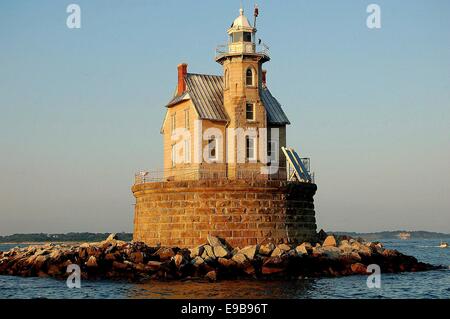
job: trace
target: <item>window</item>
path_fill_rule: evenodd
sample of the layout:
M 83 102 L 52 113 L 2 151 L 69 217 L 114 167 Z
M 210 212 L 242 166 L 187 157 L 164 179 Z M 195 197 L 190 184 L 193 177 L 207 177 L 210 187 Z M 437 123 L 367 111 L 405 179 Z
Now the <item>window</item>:
M 189 115 L 189 111 L 188 109 L 184 111 L 185 121 L 185 128 L 188 129 L 190 128 Z
M 246 136 L 246 156 L 247 160 L 252 161 L 256 160 L 256 156 L 255 141 L 255 137 Z
M 242 42 L 243 37 L 243 33 L 241 32 L 236 32 L 232 34 L 232 42 Z
M 267 155 L 270 161 L 272 154 L 272 148 L 273 144 L 272 141 L 268 141 L 267 148 Z
M 246 119 L 249 121 L 254 121 L 255 119 L 254 108 L 254 104 L 249 102 L 247 102 L 246 105 Z
M 229 74 L 228 69 L 225 70 L 224 79 L 225 79 L 224 82 L 224 88 L 227 89 L 229 85 Z
M 184 163 L 190 163 L 190 145 L 189 140 L 185 140 L 184 143 Z
M 252 42 L 252 37 L 250 32 L 244 32 L 243 34 L 243 38 L 244 42 Z
M 270 165 L 272 161 L 276 163 L 278 162 L 278 142 L 274 140 L 269 140 L 267 146 L 268 165 L 270 166 Z
M 246 72 L 246 85 L 248 86 L 252 86 L 254 85 L 253 80 L 254 76 L 253 74 L 253 70 L 252 68 L 248 68 Z
M 233 43 L 240 42 L 252 42 L 252 33 L 250 32 L 236 32 L 231 34 L 231 40 Z
M 171 153 L 172 159 L 172 167 L 175 167 L 176 159 L 176 148 L 175 146 L 177 145 L 172 145 Z
M 215 138 L 211 138 L 209 139 L 208 140 L 208 154 L 209 160 L 217 160 L 217 141 Z
M 176 116 L 175 112 L 171 117 L 171 131 L 173 134 L 176 128 L 176 119 L 175 114 Z

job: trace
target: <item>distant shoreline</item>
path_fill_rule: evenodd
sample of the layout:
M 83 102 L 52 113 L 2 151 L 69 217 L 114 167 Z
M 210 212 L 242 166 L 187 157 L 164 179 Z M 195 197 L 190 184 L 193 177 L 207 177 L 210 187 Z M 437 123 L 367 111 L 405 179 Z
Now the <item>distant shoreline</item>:
M 338 236 L 347 235 L 353 237 L 359 237 L 363 238 L 367 240 L 392 239 L 400 239 L 400 234 L 404 235 L 405 233 L 408 237 L 403 239 L 409 240 L 420 239 L 437 239 L 435 240 L 444 239 L 450 239 L 450 234 L 434 232 L 426 231 L 413 231 L 399 230 L 397 231 L 385 231 L 369 233 L 345 232 L 338 232 L 332 231 L 328 232 Z
M 0 240 L 0 245 L 37 245 L 56 244 L 61 244 L 76 245 L 81 243 L 84 241 L 40 241 L 32 242 L 34 241 L 16 242 L 1 242 Z
M 72 232 L 70 233 L 61 233 L 57 234 L 37 233 L 15 234 L 4 236 L 0 236 L 0 244 L 25 244 L 48 243 L 69 243 L 92 242 L 99 242 L 105 240 L 111 233 L 96 233 L 84 232 L 76 233 Z M 125 241 L 132 241 L 132 233 L 121 233 L 117 233 L 118 238 Z
M 4 236 L 0 236 L 0 244 L 7 245 L 27 245 L 35 245 L 52 243 L 59 244 L 76 244 L 84 242 L 99 242 L 104 240 L 108 237 L 110 233 L 94 233 L 82 232 L 80 233 L 50 234 L 42 233 L 15 234 Z M 407 233 L 409 240 L 420 239 L 450 240 L 450 234 L 426 231 L 412 231 L 398 230 L 396 231 L 386 231 L 366 233 L 335 231 L 327 231 L 327 233 L 342 236 L 346 235 L 355 238 L 359 237 L 371 241 L 376 240 L 399 239 L 399 233 Z M 126 233 L 122 232 L 117 234 L 120 239 L 127 242 L 132 241 L 133 236 L 132 233 Z

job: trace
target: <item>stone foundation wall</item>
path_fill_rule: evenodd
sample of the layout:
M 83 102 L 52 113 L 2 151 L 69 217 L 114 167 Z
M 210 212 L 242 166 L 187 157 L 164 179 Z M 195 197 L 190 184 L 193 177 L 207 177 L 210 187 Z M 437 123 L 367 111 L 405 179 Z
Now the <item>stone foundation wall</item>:
M 316 224 L 313 197 L 317 189 L 316 184 L 300 183 L 288 183 L 284 181 L 209 180 L 185 181 L 160 182 L 139 184 L 132 187 L 132 191 L 136 199 L 133 241 L 142 241 L 150 245 L 189 247 L 203 244 L 208 234 L 224 238 L 232 245 L 241 247 L 271 241 L 277 243 L 312 241 L 316 239 Z

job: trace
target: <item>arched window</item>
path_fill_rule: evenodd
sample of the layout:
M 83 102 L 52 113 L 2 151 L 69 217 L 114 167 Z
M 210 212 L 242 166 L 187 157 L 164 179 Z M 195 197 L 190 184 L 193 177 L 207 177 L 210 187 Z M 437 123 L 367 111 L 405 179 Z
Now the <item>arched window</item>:
M 227 69 L 225 70 L 224 83 L 224 87 L 226 90 L 229 86 L 229 73 Z
M 246 74 L 246 85 L 249 86 L 253 86 L 254 84 L 254 72 L 252 68 L 251 67 L 247 69 Z

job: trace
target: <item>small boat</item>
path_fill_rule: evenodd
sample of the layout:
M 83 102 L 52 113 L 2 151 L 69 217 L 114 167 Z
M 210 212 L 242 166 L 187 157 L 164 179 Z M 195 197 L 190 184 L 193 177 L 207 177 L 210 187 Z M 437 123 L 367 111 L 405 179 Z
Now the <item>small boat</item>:
M 450 245 L 446 242 L 442 242 L 442 240 L 439 246 L 441 248 L 448 248 L 449 246 Z

